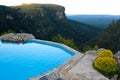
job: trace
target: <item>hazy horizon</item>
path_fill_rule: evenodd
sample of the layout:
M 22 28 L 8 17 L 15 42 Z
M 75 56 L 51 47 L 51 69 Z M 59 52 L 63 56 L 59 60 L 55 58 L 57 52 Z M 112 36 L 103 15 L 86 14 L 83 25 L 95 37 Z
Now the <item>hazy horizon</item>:
M 77 16 L 81 15 L 88 16 L 93 16 L 91 15 L 95 16 L 93 15 L 98 16 L 120 16 L 120 13 L 119 15 L 109 14 L 66 14 L 66 16 L 75 16 L 73 15 Z

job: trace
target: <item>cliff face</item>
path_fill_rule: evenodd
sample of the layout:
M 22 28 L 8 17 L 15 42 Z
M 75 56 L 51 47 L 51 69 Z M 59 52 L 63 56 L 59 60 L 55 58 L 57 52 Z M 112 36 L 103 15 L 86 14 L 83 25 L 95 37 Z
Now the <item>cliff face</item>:
M 23 5 L 11 7 L 17 9 L 21 12 L 26 13 L 26 17 L 31 17 L 32 18 L 37 16 L 38 18 L 38 16 L 41 17 L 47 17 L 59 19 L 64 19 L 65 17 L 65 12 L 64 14 L 65 8 L 59 5 L 47 4 L 23 4 Z

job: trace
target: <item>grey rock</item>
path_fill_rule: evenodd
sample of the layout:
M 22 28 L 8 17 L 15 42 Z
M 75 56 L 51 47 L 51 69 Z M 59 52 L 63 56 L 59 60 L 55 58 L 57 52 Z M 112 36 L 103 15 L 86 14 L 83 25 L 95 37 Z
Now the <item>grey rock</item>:
M 8 33 L 10 34 L 5 34 L 1 36 L 2 40 L 4 41 L 17 42 L 21 42 L 22 40 L 22 42 L 27 40 L 30 39 L 35 39 L 35 38 L 32 34 L 22 33 Z
M 114 57 L 119 65 L 120 65 L 120 51 L 118 51 L 118 52 L 114 54 Z
M 114 57 L 120 59 L 120 51 L 118 51 L 118 52 L 114 54 Z

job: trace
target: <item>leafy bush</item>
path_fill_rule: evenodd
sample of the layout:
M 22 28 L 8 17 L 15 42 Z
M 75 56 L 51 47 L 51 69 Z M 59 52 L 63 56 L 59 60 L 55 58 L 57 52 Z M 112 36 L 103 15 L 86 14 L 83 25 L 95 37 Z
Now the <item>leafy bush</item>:
M 113 55 L 113 54 L 111 50 L 104 49 L 104 50 L 99 51 L 98 54 L 98 58 L 107 57 L 111 57 L 112 59 Z
M 96 45 L 91 49 L 96 50 L 100 49 L 99 48 L 99 47 L 100 46 Z
M 58 35 L 52 38 L 52 42 L 53 41 L 64 44 L 77 50 L 79 50 L 75 44 L 73 40 L 74 39 L 67 39 L 63 37 L 59 34 Z
M 103 57 L 101 58 L 97 58 L 94 62 L 94 67 L 104 74 L 106 76 L 110 77 L 114 75 L 117 71 L 117 63 L 114 58 L 107 57 Z

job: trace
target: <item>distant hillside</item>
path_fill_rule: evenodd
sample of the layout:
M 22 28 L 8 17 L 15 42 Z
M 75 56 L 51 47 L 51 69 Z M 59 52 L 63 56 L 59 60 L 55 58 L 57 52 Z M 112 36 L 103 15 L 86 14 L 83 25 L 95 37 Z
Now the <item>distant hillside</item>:
M 67 18 L 70 19 L 74 20 L 85 23 L 91 25 L 99 27 L 99 28 L 103 28 L 103 29 L 109 26 L 109 24 L 111 24 L 113 20 L 116 21 L 119 19 L 120 19 L 120 15 L 116 16 L 118 15 L 68 15 Z
M 63 37 L 67 39 L 73 39 L 73 40 L 78 46 L 86 42 L 92 38 L 97 36 L 101 31 L 102 30 L 93 26 L 82 23 L 67 19 L 64 12 L 65 8 L 61 6 L 57 5 L 49 4 L 23 4 L 25 5 L 16 6 L 8 7 L 4 6 L 0 6 L 0 31 L 1 34 L 8 31 L 21 32 L 26 32 L 31 33 L 36 36 L 35 37 L 39 39 L 52 40 L 52 38 L 58 35 L 59 34 Z
M 95 39 L 91 41 L 86 45 L 88 45 L 92 46 L 97 45 L 100 47 L 110 49 L 115 52 L 120 50 L 120 20 L 116 21 L 118 22 L 114 22 L 99 35 L 101 36 L 99 36 Z

